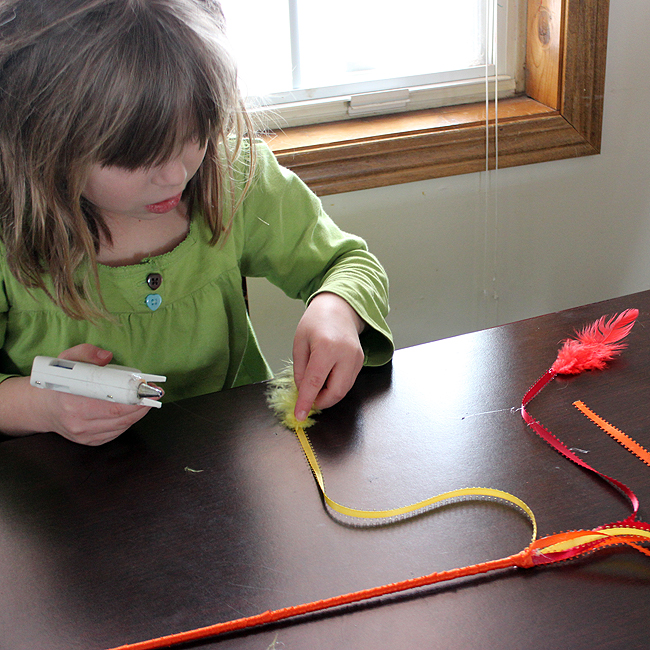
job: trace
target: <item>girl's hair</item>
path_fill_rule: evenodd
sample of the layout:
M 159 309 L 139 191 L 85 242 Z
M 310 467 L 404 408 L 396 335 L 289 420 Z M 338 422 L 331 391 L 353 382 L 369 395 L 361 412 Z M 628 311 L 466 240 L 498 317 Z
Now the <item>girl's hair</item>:
M 0 238 L 5 246 L 9 269 L 27 288 L 41 288 L 71 317 L 96 319 L 104 311 L 90 296 L 93 285 L 98 290 L 96 255 L 101 234 L 110 242 L 110 233 L 100 214 L 82 195 L 89 167 L 94 163 L 131 169 L 153 166 L 171 158 L 190 138 L 207 145 L 206 159 L 184 193 L 190 213 L 200 209 L 211 229 L 214 245 L 230 224 L 224 213 L 235 211 L 233 165 L 245 137 L 250 141 L 253 132 L 238 91 L 236 67 L 224 43 L 223 16 L 218 0 L 0 0 Z M 250 146 L 249 183 L 254 165 L 254 146 Z

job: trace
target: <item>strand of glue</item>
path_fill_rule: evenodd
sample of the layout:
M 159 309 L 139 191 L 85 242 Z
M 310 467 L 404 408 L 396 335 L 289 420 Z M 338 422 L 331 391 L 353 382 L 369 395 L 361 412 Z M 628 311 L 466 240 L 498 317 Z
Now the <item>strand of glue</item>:
M 551 380 L 568 369 L 560 364 L 559 354 L 556 362 L 528 391 L 522 401 L 521 413 L 524 420 L 541 438 L 569 460 L 601 477 L 622 492 L 630 502 L 633 511 L 626 519 L 589 530 L 569 531 L 536 539 L 536 525 L 533 513 L 523 501 L 502 491 L 480 488 L 465 489 L 446 493 L 404 508 L 381 511 L 362 511 L 340 505 L 327 496 L 321 470 L 303 427 L 294 422 L 292 427 L 297 434 L 323 497 L 327 504 L 336 511 L 349 516 L 366 518 L 391 517 L 417 511 L 441 501 L 460 497 L 479 498 L 497 498 L 511 504 L 524 511 L 533 524 L 533 541 L 519 553 L 503 558 L 376 587 L 313 602 L 284 608 L 136 643 L 120 646 L 111 650 L 153 650 L 210 638 L 226 633 L 244 630 L 324 610 L 330 609 L 463 577 L 471 576 L 506 568 L 530 568 L 575 558 L 610 546 L 624 544 L 650 556 L 650 550 L 639 544 L 650 542 L 650 525 L 636 521 L 639 505 L 637 497 L 626 485 L 596 470 L 582 460 L 528 413 L 526 407 Z M 628 449 L 650 465 L 650 454 L 645 458 L 638 451 L 648 453 L 631 439 L 588 409 L 575 404 L 578 408 Z M 606 333 L 610 338 L 609 360 L 623 348 L 621 344 L 610 345 L 626 336 L 638 315 L 638 310 L 628 310 L 616 319 L 616 324 L 623 324 L 616 334 Z M 602 318 L 595 326 L 605 322 Z M 612 325 L 613 318 L 606 325 Z

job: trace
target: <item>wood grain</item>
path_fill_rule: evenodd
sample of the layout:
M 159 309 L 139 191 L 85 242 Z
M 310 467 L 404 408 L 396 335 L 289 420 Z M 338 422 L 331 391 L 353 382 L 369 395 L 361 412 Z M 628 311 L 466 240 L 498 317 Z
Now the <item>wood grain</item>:
M 562 78 L 562 62 L 563 4 L 562 0 L 528 0 L 526 55 L 526 95 L 556 110 L 560 105 L 560 82 Z

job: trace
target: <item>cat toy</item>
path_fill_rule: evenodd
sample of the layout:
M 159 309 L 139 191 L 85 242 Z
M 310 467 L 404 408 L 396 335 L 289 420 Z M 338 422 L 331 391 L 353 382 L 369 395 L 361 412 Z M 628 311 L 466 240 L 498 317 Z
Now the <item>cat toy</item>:
M 214 637 L 227 632 L 242 631 L 316 612 L 338 608 L 351 604 L 459 578 L 510 568 L 526 569 L 576 558 L 615 545 L 627 545 L 650 557 L 650 550 L 643 545 L 650 542 L 650 525 L 635 520 L 640 505 L 634 493 L 622 483 L 596 470 L 579 458 L 529 413 L 526 408 L 535 396 L 558 375 L 577 374 L 590 370 L 602 369 L 625 348 L 622 341 L 630 331 L 638 315 L 638 309 L 629 309 L 608 320 L 604 317 L 577 333 L 576 339 L 566 339 L 552 367 L 531 387 L 522 400 L 521 414 L 528 426 L 557 451 L 578 465 L 600 476 L 625 494 L 632 506 L 632 512 L 626 519 L 589 530 L 568 531 L 537 539 L 534 515 L 525 504 L 512 495 L 496 490 L 492 494 L 524 511 L 533 525 L 533 539 L 525 549 L 508 557 L 423 576 L 308 603 L 265 612 L 251 616 L 122 646 L 111 650 L 155 650 Z M 384 517 L 405 513 L 394 511 L 360 511 L 337 504 L 327 496 L 321 471 L 304 429 L 313 424 L 314 411 L 305 422 L 298 422 L 293 414 L 297 392 L 289 374 L 274 383 L 269 398 L 270 404 L 284 425 L 296 432 L 323 497 L 328 506 L 346 515 L 366 517 L 368 512 Z M 576 403 L 579 409 L 603 428 L 628 449 L 650 464 L 650 454 L 639 445 L 597 416 L 587 407 L 582 408 Z M 451 492 L 406 507 L 410 513 L 449 497 Z M 471 498 L 484 498 L 487 494 L 474 487 Z

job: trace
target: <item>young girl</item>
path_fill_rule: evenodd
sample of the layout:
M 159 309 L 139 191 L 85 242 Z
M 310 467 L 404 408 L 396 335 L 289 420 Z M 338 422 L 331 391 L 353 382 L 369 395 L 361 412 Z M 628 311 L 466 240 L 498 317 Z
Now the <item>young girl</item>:
M 270 378 L 270 372 L 256 342 L 242 292 L 242 276 L 263 276 L 308 306 L 296 332 L 293 352 L 295 380 L 300 390 L 295 414 L 301 421 L 312 404 L 324 409 L 340 400 L 352 385 L 363 363 L 377 365 L 389 360 L 393 348 L 387 324 L 387 279 L 362 240 L 341 232 L 322 211 L 320 203 L 295 175 L 280 167 L 267 147 L 250 137 L 252 130 L 237 91 L 236 70 L 224 46 L 222 16 L 217 0 L 0 0 L 0 374 L 0 430 L 12 436 L 51 430 L 80 443 L 98 445 L 113 439 L 146 414 L 147 407 L 117 404 L 31 387 L 28 379 L 34 355 L 46 355 L 103 365 L 111 362 L 166 376 L 166 399 L 175 400 Z

